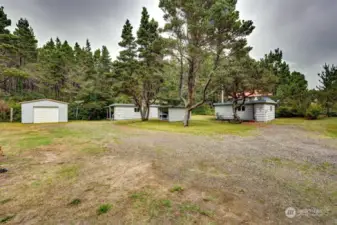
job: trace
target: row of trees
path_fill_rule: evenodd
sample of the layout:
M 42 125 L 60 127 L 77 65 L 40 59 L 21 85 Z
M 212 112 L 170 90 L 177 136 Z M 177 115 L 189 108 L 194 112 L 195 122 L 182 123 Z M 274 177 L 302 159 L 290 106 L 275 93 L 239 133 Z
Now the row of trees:
M 116 59 L 112 61 L 108 50 L 105 46 L 93 52 L 88 39 L 82 48 L 77 42 L 72 48 L 67 41 L 52 39 L 39 49 L 32 27 L 26 19 L 20 19 L 13 34 L 7 28 L 12 24 L 1 6 L 0 11 L 0 97 L 8 102 L 16 102 L 29 99 L 46 97 L 70 102 L 72 119 L 102 119 L 105 115 L 104 107 L 113 102 L 128 103 L 133 101 L 140 110 L 142 120 L 147 120 L 149 116 L 149 107 L 152 103 L 167 104 L 182 104 L 186 109 L 184 125 L 188 126 L 190 112 L 203 104 L 218 101 L 221 94 L 232 97 L 234 117 L 239 120 L 236 112 L 250 94 L 256 91 L 274 94 L 275 98 L 280 101 L 280 105 L 295 109 L 300 113 L 305 111 L 313 100 L 320 100 L 329 112 L 336 100 L 336 67 L 326 65 L 320 76 L 322 84 L 317 91 L 309 91 L 304 75 L 296 71 L 291 72 L 283 57 L 282 51 L 278 49 L 265 55 L 263 59 L 257 61 L 248 56 L 251 49 L 247 44 L 247 38 L 255 28 L 252 21 L 240 20 L 239 13 L 236 9 L 237 0 L 160 0 L 159 7 L 163 10 L 166 23 L 164 28 L 159 28 L 157 21 L 150 17 L 146 8 L 143 8 L 139 29 L 135 32 L 128 19 L 124 25 L 119 45 L 122 49 Z

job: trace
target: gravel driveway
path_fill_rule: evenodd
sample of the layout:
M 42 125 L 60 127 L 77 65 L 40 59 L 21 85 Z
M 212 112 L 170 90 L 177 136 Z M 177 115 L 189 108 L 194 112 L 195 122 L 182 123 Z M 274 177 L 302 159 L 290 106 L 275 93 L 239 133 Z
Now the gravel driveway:
M 129 129 L 130 136 L 121 139 L 119 143 L 110 146 L 120 156 L 128 159 L 135 158 L 152 162 L 156 174 L 160 179 L 175 183 L 181 183 L 189 187 L 200 191 L 211 190 L 225 191 L 232 200 L 231 207 L 221 209 L 228 214 L 231 210 L 237 213 L 233 218 L 233 224 L 248 223 L 254 221 L 259 224 L 336 224 L 337 212 L 337 140 L 319 137 L 316 133 L 306 131 L 296 127 L 286 126 L 270 126 L 260 129 L 256 136 L 244 137 L 235 136 L 203 137 L 190 135 Z M 294 207 L 298 212 L 295 218 L 290 219 L 285 216 L 286 207 Z

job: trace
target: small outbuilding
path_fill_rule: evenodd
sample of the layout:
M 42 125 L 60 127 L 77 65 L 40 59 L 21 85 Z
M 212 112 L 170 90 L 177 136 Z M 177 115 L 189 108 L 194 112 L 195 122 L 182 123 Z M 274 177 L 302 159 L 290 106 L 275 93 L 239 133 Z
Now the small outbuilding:
M 171 122 L 179 122 L 184 120 L 185 113 L 185 109 L 184 107 L 174 106 L 159 106 L 159 119 L 161 120 L 165 120 Z
M 36 100 L 21 102 L 21 123 L 49 123 L 68 122 L 68 103 L 50 99 L 40 99 Z
M 113 120 L 126 120 L 137 119 L 141 119 L 140 109 L 136 106 L 133 104 L 112 104 L 108 106 L 107 117 L 108 119 Z M 159 118 L 158 109 L 159 105 L 150 105 L 149 119 L 151 119 L 155 118 L 155 119 Z
M 168 106 L 150 105 L 149 119 L 157 119 L 165 121 L 173 122 L 182 121 L 184 120 L 185 111 L 184 107 L 174 106 Z M 107 118 L 111 120 L 124 120 L 141 119 L 141 116 L 139 108 L 133 104 L 112 104 L 107 107 Z
M 241 120 L 248 121 L 266 122 L 271 121 L 275 119 L 275 106 L 277 103 L 269 97 L 253 97 L 247 99 L 244 105 L 238 109 L 237 113 Z M 221 103 L 215 103 L 214 106 L 215 110 L 216 118 L 220 120 L 228 120 L 233 119 L 233 114 L 232 101 Z

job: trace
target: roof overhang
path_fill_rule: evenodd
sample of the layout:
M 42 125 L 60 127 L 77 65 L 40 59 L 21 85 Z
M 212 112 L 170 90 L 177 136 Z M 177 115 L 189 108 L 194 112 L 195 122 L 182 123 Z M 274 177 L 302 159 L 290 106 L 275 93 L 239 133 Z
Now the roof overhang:
M 50 99 L 35 99 L 37 100 L 33 100 L 21 102 L 19 103 L 21 104 L 31 103 L 43 101 L 48 101 L 64 104 L 69 104 L 66 102 L 61 101 Z

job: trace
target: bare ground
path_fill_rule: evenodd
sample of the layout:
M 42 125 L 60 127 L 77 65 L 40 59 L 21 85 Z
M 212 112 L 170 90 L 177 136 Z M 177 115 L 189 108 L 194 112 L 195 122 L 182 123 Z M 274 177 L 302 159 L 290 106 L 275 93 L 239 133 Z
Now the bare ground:
M 82 143 L 91 142 L 105 151 L 77 151 L 81 143 L 60 139 L 52 144 L 3 159 L 2 164 L 11 170 L 7 174 L 0 174 L 0 219 L 12 216 L 6 223 L 11 224 L 259 224 L 337 224 L 337 140 L 323 138 L 312 132 L 308 132 L 292 126 L 268 126 L 260 129 L 256 136 L 242 137 L 229 135 L 210 137 L 142 130 L 102 123 L 98 123 L 98 127 L 87 130 L 91 135 Z M 284 212 L 287 207 L 293 207 L 299 210 L 314 208 L 318 209 L 320 213 L 299 215 L 291 219 L 287 218 Z M 112 205 L 112 209 L 104 215 L 97 215 L 96 210 L 100 204 L 108 203 Z M 74 199 L 80 199 L 81 203 L 75 206 L 68 204 Z M 83 124 L 71 124 L 66 127 L 80 129 Z M 97 137 L 98 129 L 104 129 L 104 135 Z

